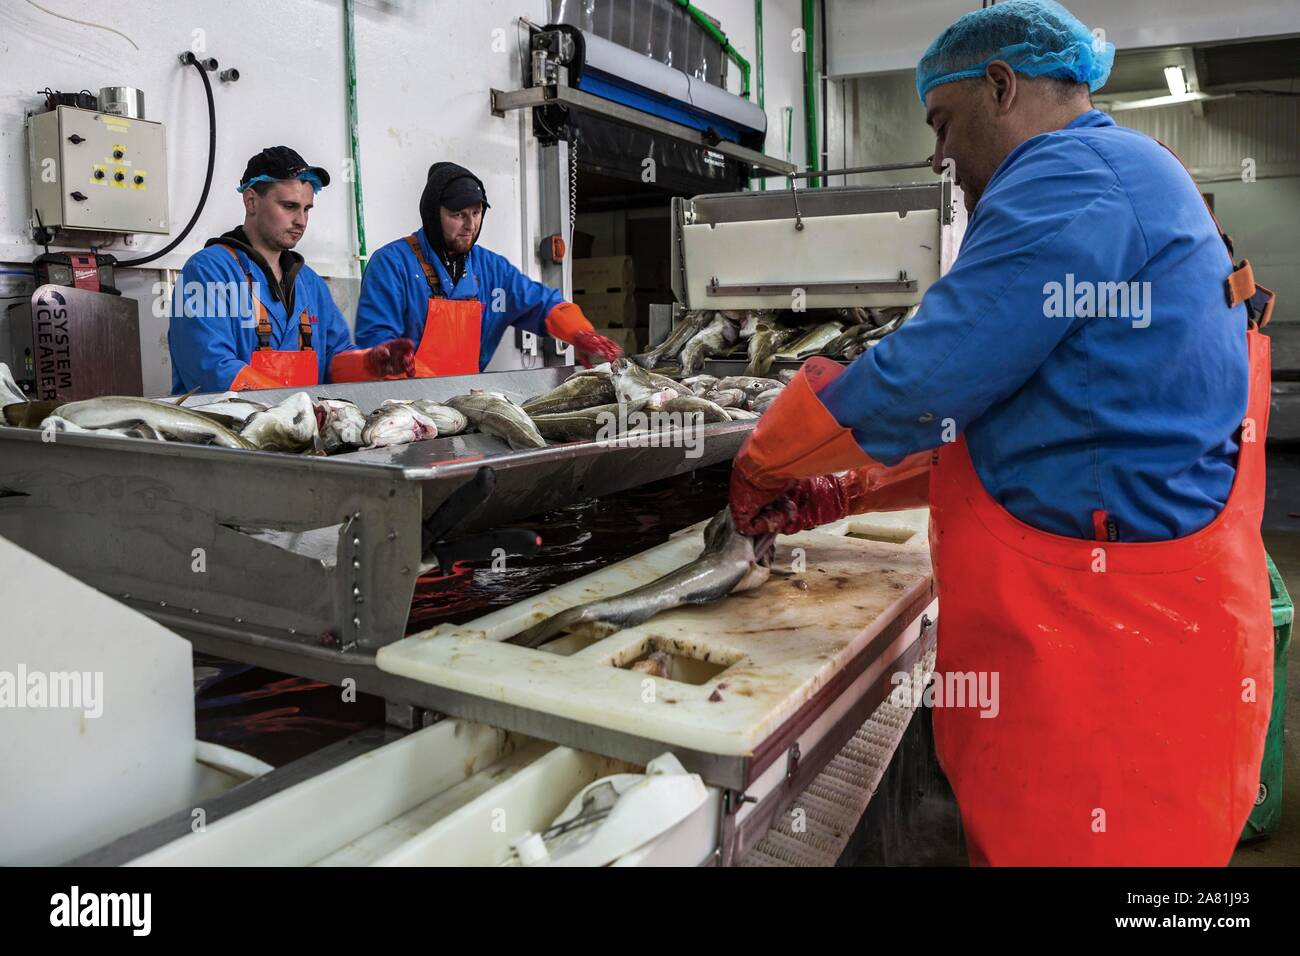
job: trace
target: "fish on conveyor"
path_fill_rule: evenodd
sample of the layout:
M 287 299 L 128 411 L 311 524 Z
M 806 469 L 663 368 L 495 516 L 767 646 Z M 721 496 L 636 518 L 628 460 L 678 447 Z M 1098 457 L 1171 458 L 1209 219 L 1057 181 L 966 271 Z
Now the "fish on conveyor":
M 408 400 L 388 399 L 382 404 L 387 405 L 402 404 L 409 405 L 434 422 L 437 427 L 439 437 L 450 437 L 466 431 L 469 426 L 469 420 L 464 414 L 445 404 L 425 399 Z
M 738 421 L 755 420 L 761 417 L 759 413 L 743 408 L 725 408 L 728 418 L 732 421 Z
M 770 389 L 761 393 L 753 399 L 748 408 L 760 414 L 766 410 L 771 404 L 783 391 L 783 387 Z
M 742 407 L 748 399 L 746 392 L 740 388 L 714 388 L 703 397 L 722 408 Z
M 705 374 L 699 374 L 682 380 L 681 384 L 689 388 L 694 395 L 701 396 L 705 394 L 715 386 L 719 380 L 717 376 Z
M 608 371 L 603 374 L 589 370 L 574 375 L 550 391 L 526 401 L 520 406 L 529 416 L 555 414 L 608 404 L 616 400 L 614 383 Z
M 316 411 L 311 399 L 305 392 L 297 392 L 272 407 L 251 416 L 240 431 L 240 435 L 259 449 L 295 453 L 316 449 L 321 441 Z
M 646 368 L 654 368 L 675 358 L 680 354 L 687 343 L 709 323 L 712 318 L 712 313 L 705 311 L 690 311 L 685 314 L 663 342 L 644 353 L 633 357 L 636 362 Z
M 659 613 L 679 606 L 709 603 L 730 594 L 757 588 L 769 577 L 775 534 L 753 537 L 739 533 L 736 529 L 729 508 L 724 508 L 704 530 L 704 550 L 695 560 L 649 583 L 617 596 L 569 608 L 509 638 L 506 642 L 536 648 L 570 631 L 576 630 L 599 637 L 642 623 Z
M 798 335 L 798 330 L 769 325 L 761 326 L 749 340 L 747 352 L 748 360 L 745 372 L 751 376 L 764 376 L 769 372 L 778 352 Z
M 470 422 L 481 432 L 495 436 L 507 442 L 511 448 L 516 450 L 545 447 L 546 443 L 525 411 L 501 393 L 473 389 L 469 394 L 451 397 L 444 403 L 465 415 Z
M 438 437 L 438 430 L 435 422 L 409 404 L 384 404 L 367 416 L 361 437 L 365 448 L 373 448 L 395 446 Z
M 363 433 L 366 423 L 366 417 L 354 403 L 346 400 L 321 399 L 314 403 L 322 445 L 328 455 L 346 448 L 360 447 L 364 442 Z
M 88 428 L 77 425 L 57 415 L 50 415 L 41 423 L 41 427 L 60 434 L 88 434 L 162 441 L 166 440 L 165 436 L 142 421 L 125 428 Z
M 727 410 L 706 398 L 698 396 L 677 396 L 664 403 L 659 407 L 658 412 L 673 413 L 685 416 L 690 415 L 701 415 L 703 424 L 710 424 L 730 421 Z
M 548 441 L 560 442 L 591 441 L 605 437 L 613 437 L 628 415 L 645 407 L 646 402 L 636 402 L 629 405 L 615 403 L 545 415 L 532 416 L 532 420 L 539 433 Z
M 795 378 L 798 373 L 798 369 L 784 369 L 777 372 L 776 379 L 783 385 L 788 385 Z
M 0 406 L 19 403 L 25 403 L 29 400 L 27 395 L 22 391 L 7 364 L 0 362 Z
M 219 420 L 227 420 L 236 422 L 241 426 L 256 413 L 269 410 L 269 405 L 249 399 L 238 397 L 238 393 L 231 393 L 217 401 L 198 405 L 182 406 L 192 411 L 208 415 L 219 416 Z
M 743 375 L 737 376 L 727 376 L 720 379 L 715 386 L 718 390 L 727 389 L 740 389 L 745 392 L 747 402 L 768 389 L 783 387 L 783 383 L 776 379 Z
M 842 331 L 842 326 L 835 322 L 826 322 L 812 329 L 776 354 L 775 358 L 779 360 L 799 360 L 819 354 L 823 348 L 839 336 Z
M 724 354 L 734 346 L 739 336 L 738 326 L 720 311 L 712 321 L 686 343 L 681 352 L 682 377 L 691 377 L 697 373 L 705 358 Z
M 626 358 L 620 358 L 613 362 L 611 377 L 617 403 L 647 402 L 650 407 L 655 407 L 684 391 L 684 387 L 661 376 L 654 376 L 645 369 Z
M 171 440 L 187 443 L 215 445 L 228 448 L 255 449 L 254 443 L 204 415 L 171 403 L 124 396 L 108 396 L 61 404 L 57 409 L 58 417 L 85 428 L 129 428 L 139 423 L 144 423 Z

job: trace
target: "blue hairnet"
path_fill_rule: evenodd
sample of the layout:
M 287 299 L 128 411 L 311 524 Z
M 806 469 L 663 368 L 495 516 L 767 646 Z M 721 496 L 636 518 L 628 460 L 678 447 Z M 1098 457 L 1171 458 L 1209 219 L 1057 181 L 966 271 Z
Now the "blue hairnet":
M 255 183 L 262 182 L 271 182 L 282 181 L 274 177 L 263 174 L 254 177 L 236 187 L 238 193 L 242 193 Z M 319 192 L 322 187 L 320 180 L 315 173 L 309 170 L 301 173 L 295 178 L 312 184 L 314 194 Z
M 1019 73 L 1032 77 L 1049 76 L 1087 84 L 1095 92 L 1106 82 L 1114 61 L 1115 45 L 1095 39 L 1088 29 L 1059 3 L 1049 0 L 1007 0 L 962 16 L 936 38 L 923 55 L 916 69 L 916 86 L 923 106 L 927 92 L 937 85 L 983 75 L 989 63 L 1001 59 Z

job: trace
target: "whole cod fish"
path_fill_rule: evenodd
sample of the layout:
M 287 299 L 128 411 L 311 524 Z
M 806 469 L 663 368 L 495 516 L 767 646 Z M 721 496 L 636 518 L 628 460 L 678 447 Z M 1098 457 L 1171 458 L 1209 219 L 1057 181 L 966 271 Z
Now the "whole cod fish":
M 493 435 L 505 441 L 515 450 L 545 447 L 546 442 L 524 410 L 501 394 L 475 389 L 468 394 L 448 398 L 445 403 L 463 414 L 481 432 Z
M 664 341 L 646 352 L 633 357 L 636 362 L 647 369 L 657 367 L 662 364 L 668 364 L 679 355 L 685 346 L 691 339 L 708 325 L 713 315 L 707 311 L 691 311 L 686 313 Z
M 260 449 L 296 453 L 322 448 L 316 409 L 306 392 L 297 392 L 265 411 L 257 412 L 248 418 L 240 432 L 241 437 Z
M 142 422 L 170 440 L 198 444 L 209 444 L 227 448 L 254 449 L 253 443 L 204 415 L 171 403 L 124 396 L 108 396 L 62 404 L 57 409 L 58 417 L 84 428 L 129 428 Z
M 841 325 L 835 322 L 826 322 L 812 329 L 776 354 L 776 358 L 782 360 L 799 360 L 819 354 L 826 346 L 839 337 L 843 330 Z
M 673 397 L 690 394 L 689 389 L 663 376 L 652 373 L 626 358 L 621 358 L 612 363 L 611 376 L 617 402 L 621 404 L 627 404 L 635 402 L 646 402 L 654 408 Z
M 683 348 L 681 354 L 682 377 L 693 377 L 699 370 L 705 358 L 721 355 L 731 350 L 739 338 L 739 327 L 725 313 L 719 312 L 714 317 L 712 321 L 693 337 Z
M 607 371 L 603 374 L 592 369 L 575 374 L 552 390 L 524 402 L 521 408 L 530 416 L 557 414 L 608 404 L 616 400 L 614 382 Z
M 617 596 L 569 608 L 509 638 L 506 642 L 535 648 L 573 630 L 601 637 L 637 625 L 664 611 L 680 606 L 709 603 L 732 593 L 756 588 L 768 579 L 776 535 L 766 535 L 756 538 L 737 533 L 729 508 L 725 508 L 710 521 L 704 532 L 704 550 L 695 560 L 647 584 Z

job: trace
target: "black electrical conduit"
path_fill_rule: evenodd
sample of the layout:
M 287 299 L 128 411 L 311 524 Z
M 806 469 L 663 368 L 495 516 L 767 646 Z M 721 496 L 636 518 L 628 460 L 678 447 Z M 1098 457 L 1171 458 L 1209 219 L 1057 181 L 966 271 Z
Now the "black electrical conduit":
M 117 262 L 117 267 L 137 266 L 146 264 L 159 258 L 176 248 L 189 234 L 199 218 L 208 198 L 214 171 L 216 136 L 215 106 L 212 90 L 205 67 L 191 51 L 183 55 L 183 63 L 195 67 L 203 82 L 207 104 L 209 127 L 209 140 L 207 164 L 204 185 L 197 205 L 189 221 L 179 235 L 161 249 L 139 258 Z

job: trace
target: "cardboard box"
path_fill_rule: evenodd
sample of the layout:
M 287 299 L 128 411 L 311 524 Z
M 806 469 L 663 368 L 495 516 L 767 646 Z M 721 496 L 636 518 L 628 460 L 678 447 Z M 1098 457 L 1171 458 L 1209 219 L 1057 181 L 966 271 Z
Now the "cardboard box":
M 574 300 L 594 326 L 612 328 L 634 328 L 637 323 L 637 298 L 632 292 L 592 293 L 575 293 Z
M 574 258 L 572 265 L 573 288 L 575 293 L 582 292 L 595 294 L 623 291 L 668 289 L 669 284 L 665 281 L 668 273 L 667 260 L 658 258 L 636 259 L 630 256 L 604 256 L 584 259 Z
M 576 293 L 587 293 L 596 294 L 629 291 L 634 290 L 636 278 L 633 258 L 626 256 L 604 256 L 584 259 L 575 259 L 572 264 L 573 289 Z
M 623 350 L 625 354 L 634 354 L 644 351 L 646 339 L 644 332 L 635 329 L 619 328 L 606 328 L 596 327 L 595 331 L 599 334 L 609 338 L 618 344 Z

